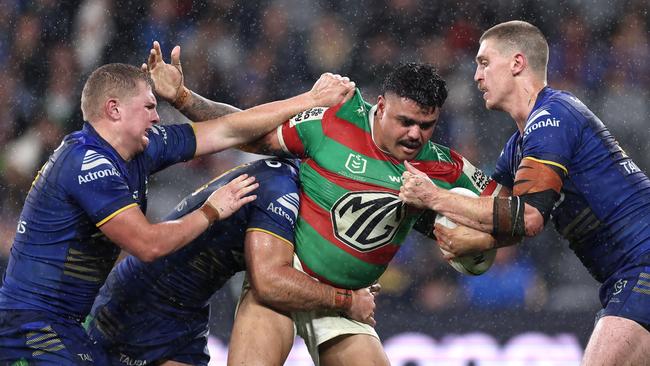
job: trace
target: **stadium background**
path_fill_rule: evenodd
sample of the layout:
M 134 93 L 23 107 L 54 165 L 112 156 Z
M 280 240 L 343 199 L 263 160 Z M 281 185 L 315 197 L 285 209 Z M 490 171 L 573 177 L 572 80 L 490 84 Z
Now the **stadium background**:
M 650 171 L 649 91 L 650 87 L 649 5 L 647 0 L 616 1 L 602 0 L 501 1 L 341 0 L 323 1 L 281 0 L 255 2 L 160 0 L 138 2 L 117 0 L 35 1 L 0 0 L 0 217 L 0 272 L 8 254 L 23 199 L 36 171 L 65 134 L 80 127 L 79 95 L 86 76 L 96 67 L 107 62 L 143 63 L 153 40 L 160 40 L 166 60 L 174 44 L 181 44 L 186 84 L 201 95 L 244 108 L 306 91 L 321 72 L 332 71 L 352 77 L 367 100 L 374 101 L 385 71 L 396 62 L 417 60 L 435 64 L 448 82 L 450 94 L 433 140 L 455 148 L 488 173 L 507 138 L 514 132 L 514 125 L 505 114 L 486 111 L 473 81 L 475 51 L 481 31 L 502 20 L 524 19 L 540 27 L 550 41 L 549 84 L 569 90 L 585 101 L 617 136 L 623 148 L 645 172 Z M 551 230 L 517 248 L 501 249 L 494 267 L 485 275 L 474 278 L 457 275 L 419 235 L 412 235 L 382 279 L 383 293 L 379 299 L 378 330 L 395 365 L 462 365 L 521 364 L 576 365 L 598 309 L 597 286 L 562 240 Z M 162 172 L 150 183 L 148 216 L 156 220 L 194 188 L 216 174 L 253 156 L 230 151 Z M 215 297 L 212 323 L 214 364 L 222 364 L 239 284 L 234 281 Z M 185 120 L 163 102 L 159 108 L 163 124 Z M 287 364 L 309 364 L 305 349 L 296 347 Z

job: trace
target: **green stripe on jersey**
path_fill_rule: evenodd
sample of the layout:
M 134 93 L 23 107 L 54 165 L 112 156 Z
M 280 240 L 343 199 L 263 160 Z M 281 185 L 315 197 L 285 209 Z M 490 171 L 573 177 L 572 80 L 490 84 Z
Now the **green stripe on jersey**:
M 353 97 L 347 102 L 337 111 L 336 116 L 353 124 L 369 133 L 370 131 L 368 121 L 368 113 L 373 106 L 364 101 L 358 88 L 357 88 Z

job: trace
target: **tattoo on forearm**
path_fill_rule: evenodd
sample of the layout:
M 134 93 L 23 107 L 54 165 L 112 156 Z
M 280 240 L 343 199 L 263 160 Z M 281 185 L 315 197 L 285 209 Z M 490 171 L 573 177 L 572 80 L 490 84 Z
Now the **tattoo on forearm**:
M 191 91 L 191 97 L 187 104 L 180 110 L 186 117 L 192 121 L 203 121 L 216 118 L 239 111 L 241 110 L 228 104 L 211 101 Z

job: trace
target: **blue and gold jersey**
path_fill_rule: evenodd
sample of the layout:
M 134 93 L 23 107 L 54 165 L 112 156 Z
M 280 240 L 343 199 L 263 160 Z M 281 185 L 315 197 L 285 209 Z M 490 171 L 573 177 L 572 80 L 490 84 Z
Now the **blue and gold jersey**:
M 115 267 L 97 299 L 93 311 L 108 304 L 111 314 L 119 314 L 117 321 L 127 323 L 129 314 L 137 315 L 137 309 L 157 309 L 165 313 L 181 313 L 192 314 L 206 307 L 211 296 L 234 274 L 245 269 L 244 256 L 245 234 L 250 231 L 262 231 L 286 241 L 288 245 L 293 245 L 295 224 L 299 206 L 298 194 L 299 186 L 296 166 L 291 161 L 280 159 L 265 159 L 242 165 L 216 178 L 182 200 L 165 219 L 169 220 L 179 218 L 200 207 L 212 192 L 244 173 L 255 177 L 260 186 L 255 192 L 257 199 L 243 207 L 226 220 L 216 222 L 190 244 L 176 252 L 151 263 L 145 263 L 132 256 L 126 258 Z
M 146 211 L 147 176 L 175 163 L 191 159 L 196 151 L 196 141 L 191 125 L 154 126 L 148 134 L 149 144 L 144 152 L 127 162 L 104 140 L 100 137 L 90 124 L 86 123 L 81 130 L 66 136 L 38 173 L 27 196 L 19 221 L 0 295 L 0 309 L 29 310 L 42 310 L 70 318 L 81 319 L 87 314 L 99 289 L 113 265 L 120 249 L 103 237 L 99 227 L 117 214 L 130 207 L 139 206 L 142 211 Z
M 523 133 L 517 132 L 509 139 L 497 162 L 494 179 L 503 185 L 512 188 L 516 172 L 522 159 L 531 159 L 551 166 L 562 175 L 563 183 L 560 199 L 552 213 L 552 219 L 556 228 L 570 243 L 572 249 L 597 281 L 603 282 L 618 269 L 650 251 L 650 180 L 625 153 L 603 123 L 584 104 L 571 94 L 546 87 L 540 93 L 527 121 Z

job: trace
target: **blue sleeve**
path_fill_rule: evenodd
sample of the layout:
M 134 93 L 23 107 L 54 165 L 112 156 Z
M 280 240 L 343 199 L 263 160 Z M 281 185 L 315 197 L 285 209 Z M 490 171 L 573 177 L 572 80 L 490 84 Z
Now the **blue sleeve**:
M 574 154 L 575 148 L 579 144 L 580 132 L 580 122 L 571 112 L 568 107 L 556 101 L 548 103 L 534 112 L 529 119 L 524 130 L 522 153 L 523 158 L 532 158 L 540 162 L 558 167 L 567 173 L 570 162 Z
M 298 214 L 299 208 L 299 197 L 297 184 L 290 176 L 279 175 L 278 176 L 264 182 L 260 186 L 257 193 L 258 197 L 253 203 L 254 207 L 250 214 L 248 230 L 259 230 L 267 232 L 284 239 L 291 243 L 294 243 L 294 229 Z
M 66 164 L 61 176 L 64 188 L 75 200 L 97 226 L 99 226 L 126 208 L 137 205 L 125 179 L 107 156 L 100 151 L 85 149 L 80 149 L 71 156 L 71 164 Z
M 193 158 L 196 151 L 196 140 L 193 128 L 190 124 L 181 124 L 177 125 L 155 125 L 148 134 L 149 143 L 144 153 L 147 158 L 147 170 L 149 174 L 154 173 L 176 163 L 189 160 Z

